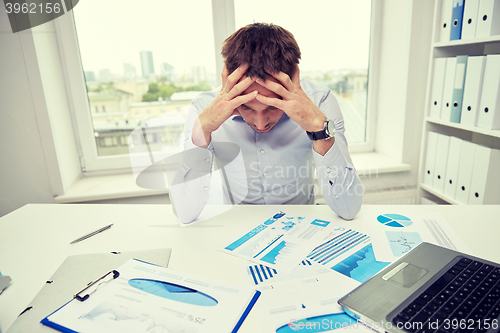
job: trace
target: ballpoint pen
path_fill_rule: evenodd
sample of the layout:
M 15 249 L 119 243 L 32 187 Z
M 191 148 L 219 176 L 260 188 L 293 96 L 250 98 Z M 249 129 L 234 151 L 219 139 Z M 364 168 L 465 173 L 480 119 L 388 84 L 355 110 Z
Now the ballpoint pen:
M 113 224 L 111 224 L 102 228 L 90 233 L 83 236 L 71 242 L 70 244 L 73 244 L 84 240 L 97 234 L 106 230 L 110 229 Z

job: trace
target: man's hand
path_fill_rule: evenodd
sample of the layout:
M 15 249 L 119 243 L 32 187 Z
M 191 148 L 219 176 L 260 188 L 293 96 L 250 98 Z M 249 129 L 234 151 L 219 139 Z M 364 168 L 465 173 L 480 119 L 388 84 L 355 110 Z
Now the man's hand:
M 275 107 L 282 110 L 293 120 L 305 130 L 311 132 L 316 132 L 322 130 L 326 117 L 321 111 L 309 98 L 302 89 L 300 83 L 300 78 L 298 65 L 291 79 L 288 75 L 282 72 L 276 73 L 267 72 L 280 83 L 269 80 L 256 79 L 257 83 L 279 95 L 282 99 L 266 97 L 261 95 L 257 95 L 257 100 L 262 103 Z
M 300 73 L 297 65 L 296 69 L 291 79 L 287 74 L 282 72 L 276 73 L 267 72 L 280 83 L 269 80 L 256 79 L 256 82 L 262 86 L 272 91 L 283 98 L 282 99 L 266 97 L 259 94 L 256 98 L 259 102 L 275 107 L 282 110 L 294 121 L 306 131 L 313 132 L 321 131 L 327 118 L 323 113 L 310 99 L 303 90 L 300 84 Z M 334 142 L 334 138 L 313 141 L 313 147 L 316 152 L 323 155 L 330 149 Z
M 247 103 L 254 99 L 257 95 L 257 90 L 245 95 L 241 95 L 255 80 L 255 78 L 246 77 L 240 81 L 248 68 L 248 64 L 239 67 L 230 76 L 225 65 L 222 74 L 222 87 L 220 92 L 211 103 L 199 116 L 198 121 L 195 122 L 192 133 L 192 140 L 195 145 L 204 148 L 208 147 L 211 140 L 211 133 L 218 129 L 230 116 L 239 114 L 235 109 L 241 105 Z

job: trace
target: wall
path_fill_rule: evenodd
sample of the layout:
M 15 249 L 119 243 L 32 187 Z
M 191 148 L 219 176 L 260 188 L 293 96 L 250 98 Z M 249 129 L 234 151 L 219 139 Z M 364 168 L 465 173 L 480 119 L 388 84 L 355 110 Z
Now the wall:
M 61 194 L 80 176 L 77 153 L 62 76 L 60 62 L 57 56 L 59 51 L 54 47 L 55 35 L 51 24 L 44 24 L 38 28 L 17 33 L 12 33 L 4 5 L 0 7 L 0 164 L 0 217 L 28 203 L 53 203 L 55 195 Z M 36 40 L 40 49 L 37 54 Z
M 375 107 L 377 114 L 375 140 L 375 150 L 386 154 L 411 165 L 411 171 L 378 175 L 376 172 L 362 179 L 368 195 L 393 191 L 406 191 L 410 189 L 415 191 L 415 198 L 417 194 L 416 188 L 418 177 L 420 142 L 425 106 L 425 89 L 427 82 L 434 5 L 434 1 L 415 1 L 383 0 L 378 15 L 381 25 L 377 27 L 378 31 L 377 36 L 381 45 L 377 59 L 373 66 L 377 66 L 379 82 L 371 82 L 372 87 L 376 85 L 377 93 Z

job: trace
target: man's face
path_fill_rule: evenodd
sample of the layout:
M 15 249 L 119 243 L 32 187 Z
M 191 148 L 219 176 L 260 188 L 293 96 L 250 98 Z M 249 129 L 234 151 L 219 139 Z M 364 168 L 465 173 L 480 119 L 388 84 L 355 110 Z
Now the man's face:
M 268 132 L 274 127 L 284 113 L 283 111 L 272 106 L 261 103 L 255 99 L 237 108 L 238 111 L 248 125 L 253 128 L 257 132 Z M 258 91 L 258 94 L 268 97 L 281 99 L 281 97 L 273 92 L 255 82 L 247 88 L 242 94 L 243 95 L 248 94 L 256 90 Z M 272 77 L 267 79 L 275 82 L 279 82 Z M 246 77 L 242 77 L 243 80 Z

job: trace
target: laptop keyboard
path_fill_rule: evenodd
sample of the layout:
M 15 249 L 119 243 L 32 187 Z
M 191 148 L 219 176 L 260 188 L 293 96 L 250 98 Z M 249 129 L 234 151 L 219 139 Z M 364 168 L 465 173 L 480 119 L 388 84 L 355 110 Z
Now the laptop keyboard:
M 500 332 L 500 323 L 497 319 L 500 314 L 500 267 L 493 266 L 488 264 L 462 257 L 456 264 L 445 273 L 408 306 L 393 318 L 392 323 L 409 332 L 427 333 L 434 332 L 444 333 L 461 332 L 486 332 L 490 327 Z

